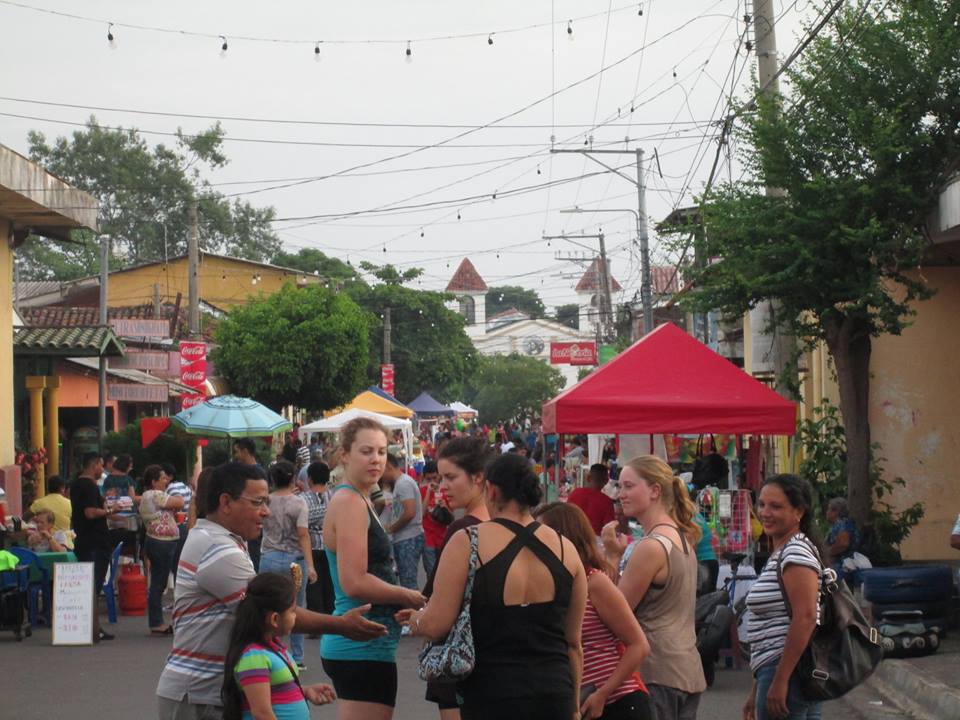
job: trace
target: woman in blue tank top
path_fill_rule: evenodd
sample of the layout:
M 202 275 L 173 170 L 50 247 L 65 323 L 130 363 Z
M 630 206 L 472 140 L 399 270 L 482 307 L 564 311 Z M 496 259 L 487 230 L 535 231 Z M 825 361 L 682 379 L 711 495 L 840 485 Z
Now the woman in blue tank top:
M 364 643 L 336 635 L 323 635 L 320 648 L 323 667 L 332 680 L 339 699 L 337 710 L 338 720 L 391 720 L 395 703 L 397 686 L 396 651 L 401 629 L 393 617 L 398 609 L 423 607 L 424 597 L 420 592 L 400 587 L 393 565 L 389 539 L 371 505 L 368 495 L 383 474 L 386 461 L 388 436 L 384 427 L 374 419 L 360 417 L 353 420 L 342 429 L 340 442 L 341 460 L 345 470 L 344 483 L 335 488 L 324 523 L 323 538 L 335 595 L 335 615 L 341 615 L 356 607 L 368 605 L 367 617 L 386 626 L 388 635 Z

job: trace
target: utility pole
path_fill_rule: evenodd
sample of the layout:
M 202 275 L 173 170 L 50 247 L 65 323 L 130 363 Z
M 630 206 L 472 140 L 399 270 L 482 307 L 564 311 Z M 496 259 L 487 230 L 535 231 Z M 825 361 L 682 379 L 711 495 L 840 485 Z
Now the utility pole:
M 199 321 L 199 269 L 198 204 L 194 199 L 188 207 L 188 221 L 189 225 L 188 248 L 188 320 L 190 336 L 195 339 L 200 335 Z
M 153 287 L 154 297 L 153 301 L 154 307 L 154 319 L 161 319 L 161 303 L 160 284 L 155 282 Z
M 102 235 L 100 239 L 101 250 L 100 267 L 99 312 L 99 325 L 108 326 L 108 313 L 107 308 L 110 247 L 110 236 Z M 107 365 L 107 359 L 101 353 L 98 364 L 98 445 L 102 454 L 106 432 Z
M 775 29 L 776 19 L 772 0 L 754 0 L 754 33 L 758 67 L 758 79 L 762 93 L 767 97 L 776 100 L 780 94 L 778 73 L 779 67 Z M 768 355 L 772 365 L 777 391 L 785 397 L 789 397 L 789 389 L 784 380 L 784 374 L 789 365 L 795 346 L 794 337 L 785 334 L 780 324 L 779 313 L 783 312 L 780 303 L 773 300 L 769 300 L 760 306 L 751 322 L 755 332 L 770 333 Z M 784 190 L 768 186 L 764 189 L 767 197 L 783 197 Z
M 600 341 L 612 341 L 615 337 L 615 324 L 612 309 L 611 284 L 611 276 L 609 271 L 606 253 L 604 236 L 602 232 L 595 234 L 567 234 L 551 236 L 541 236 L 545 240 L 565 240 L 571 242 L 577 239 L 594 239 L 599 241 L 599 256 L 593 255 L 593 262 L 597 265 L 598 283 L 599 316 L 600 320 L 598 324 L 599 328 Z M 583 262 L 585 258 L 577 256 L 564 258 L 558 256 L 558 259 L 575 262 Z M 593 252 L 593 248 L 583 245 L 587 249 Z
M 649 250 L 649 235 L 645 193 L 646 187 L 644 176 L 644 151 L 639 148 L 634 150 L 592 149 L 561 149 L 551 148 L 551 153 L 572 153 L 581 154 L 636 186 L 638 193 L 637 230 L 641 259 L 641 300 L 644 322 L 644 334 L 651 332 L 653 328 L 652 290 Z M 598 154 L 636 155 L 637 179 L 632 178 L 618 169 L 610 166 L 595 157 Z
M 391 308 L 387 307 L 384 312 L 383 323 L 383 364 L 387 365 L 391 364 L 391 334 L 392 330 L 391 319 Z

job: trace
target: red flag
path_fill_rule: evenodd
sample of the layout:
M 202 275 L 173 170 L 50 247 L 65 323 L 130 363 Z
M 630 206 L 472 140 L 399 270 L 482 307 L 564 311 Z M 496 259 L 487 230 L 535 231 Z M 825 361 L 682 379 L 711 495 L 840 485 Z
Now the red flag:
M 169 418 L 165 417 L 141 418 L 141 422 L 140 426 L 142 446 L 144 448 L 148 447 L 161 434 L 170 426 L 171 422 Z

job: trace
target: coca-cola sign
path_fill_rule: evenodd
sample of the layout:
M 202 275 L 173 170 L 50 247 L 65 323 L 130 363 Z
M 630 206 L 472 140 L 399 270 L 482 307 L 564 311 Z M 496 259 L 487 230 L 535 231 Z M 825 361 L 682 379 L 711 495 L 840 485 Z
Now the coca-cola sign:
M 207 348 L 206 343 L 200 342 L 180 342 L 180 354 L 183 362 L 192 362 L 206 359 Z
M 582 342 L 552 342 L 550 348 L 550 364 L 565 364 L 581 366 L 597 365 L 597 350 L 596 343 L 592 341 Z
M 192 388 L 202 388 L 207 378 L 206 344 L 202 342 L 180 342 L 180 379 L 182 384 Z
M 181 397 L 181 407 L 185 410 L 200 404 L 206 401 L 206 396 L 201 394 L 186 394 Z
M 391 364 L 381 364 L 381 386 L 383 390 L 389 394 L 393 395 L 395 388 L 394 382 L 395 382 L 394 366 Z

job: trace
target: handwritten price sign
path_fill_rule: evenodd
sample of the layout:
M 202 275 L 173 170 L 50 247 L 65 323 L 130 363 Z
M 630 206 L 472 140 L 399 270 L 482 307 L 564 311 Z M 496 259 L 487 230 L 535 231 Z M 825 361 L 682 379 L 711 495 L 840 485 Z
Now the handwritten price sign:
M 94 591 L 94 563 L 55 563 L 53 583 L 52 645 L 93 645 L 95 600 Z

